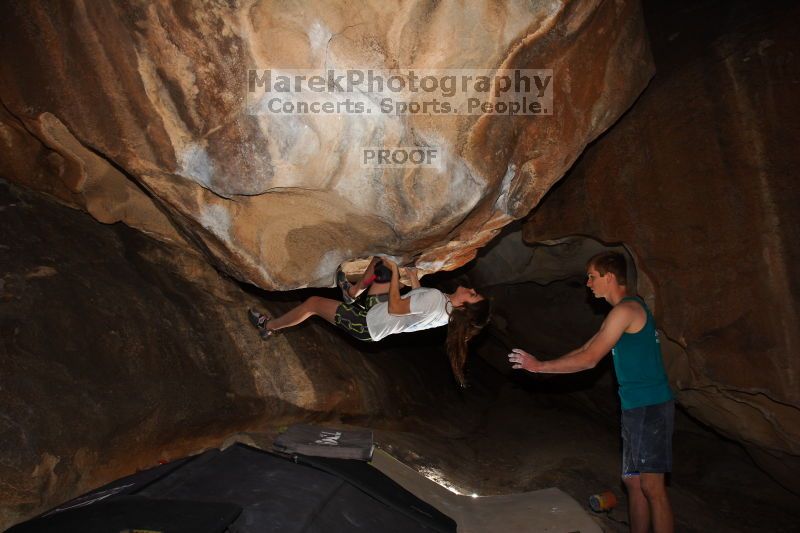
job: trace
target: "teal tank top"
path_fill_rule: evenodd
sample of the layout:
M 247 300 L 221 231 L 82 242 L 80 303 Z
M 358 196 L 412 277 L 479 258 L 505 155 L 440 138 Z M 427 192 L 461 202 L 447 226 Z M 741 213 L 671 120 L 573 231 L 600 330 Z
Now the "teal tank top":
M 645 326 L 635 334 L 624 333 L 612 350 L 613 360 L 619 387 L 619 394 L 623 410 L 658 404 L 674 398 L 664 369 L 658 333 L 655 327 L 655 321 L 650 311 L 642 300 L 636 297 L 627 297 L 620 301 L 634 300 L 644 308 L 647 317 Z

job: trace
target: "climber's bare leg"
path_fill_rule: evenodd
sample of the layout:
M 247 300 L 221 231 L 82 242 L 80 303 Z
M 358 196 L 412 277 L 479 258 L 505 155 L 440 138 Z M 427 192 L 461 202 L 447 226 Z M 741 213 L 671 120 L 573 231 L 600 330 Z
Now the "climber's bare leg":
M 337 308 L 341 303 L 340 301 L 317 296 L 312 296 L 298 306 L 279 317 L 273 318 L 267 322 L 266 328 L 271 331 L 278 330 L 300 324 L 312 316 L 319 316 L 333 324 Z

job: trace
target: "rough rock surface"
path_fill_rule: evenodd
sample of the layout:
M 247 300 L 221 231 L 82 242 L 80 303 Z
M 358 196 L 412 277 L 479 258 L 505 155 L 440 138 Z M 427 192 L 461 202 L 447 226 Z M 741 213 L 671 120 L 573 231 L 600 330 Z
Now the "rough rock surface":
M 0 25 L 0 173 L 15 182 L 44 191 L 107 222 L 119 221 L 202 252 L 211 263 L 238 279 L 271 289 L 330 286 L 337 264 L 382 252 L 419 265 L 424 273 L 461 266 L 510 221 L 525 216 L 589 143 L 607 128 L 630 106 L 654 71 L 637 1 L 457 2 L 205 2 L 201 9 L 191 2 L 4 2 Z M 554 115 L 534 117 L 476 116 L 268 116 L 245 113 L 247 68 L 308 68 L 553 69 Z M 438 143 L 448 154 L 443 169 L 364 169 L 358 160 L 362 146 L 405 146 Z
M 797 97 L 799 38 L 793 22 L 800 14 L 796 4 L 776 3 L 766 10 L 745 2 L 716 2 L 699 7 L 688 1 L 683 6 L 664 3 L 646 12 L 658 73 L 637 103 L 612 130 L 597 141 L 524 223 L 524 240 L 534 243 L 577 234 L 590 235 L 608 243 L 625 243 L 637 258 L 639 268 L 651 282 L 658 324 L 675 343 L 670 350 L 671 376 L 679 392 L 679 401 L 691 414 L 727 436 L 743 443 L 757 460 L 786 485 L 800 492 L 800 318 L 797 305 L 800 300 L 800 189 L 797 184 L 800 101 Z
M 84 214 L 0 183 L 0 423 L 0 529 L 120 476 L 210 446 L 219 446 L 230 433 L 256 430 L 320 416 L 401 417 L 414 403 L 430 401 L 427 390 L 454 388 L 440 337 L 422 334 L 377 347 L 357 346 L 344 334 L 315 320 L 263 343 L 245 317 L 246 308 L 264 302 L 221 275 L 195 255 L 150 239 L 123 225 L 103 226 Z M 267 303 L 274 313 L 296 302 L 296 297 Z M 416 343 L 413 350 L 404 349 L 404 342 Z

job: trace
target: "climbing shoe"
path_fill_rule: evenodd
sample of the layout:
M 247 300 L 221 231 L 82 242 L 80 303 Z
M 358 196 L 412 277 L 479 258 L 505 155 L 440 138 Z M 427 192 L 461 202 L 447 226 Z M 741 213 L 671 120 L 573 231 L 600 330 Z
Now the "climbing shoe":
M 340 289 L 342 293 L 343 301 L 347 304 L 351 304 L 356 300 L 349 294 L 349 290 L 352 286 L 350 282 L 348 281 L 346 276 L 339 266 L 336 273 L 336 284 Z
M 248 314 L 248 319 L 253 326 L 257 328 L 262 339 L 266 339 L 273 334 L 273 331 L 267 329 L 266 324 L 271 319 L 267 315 L 263 315 L 260 313 L 252 309 L 248 309 L 247 316 Z

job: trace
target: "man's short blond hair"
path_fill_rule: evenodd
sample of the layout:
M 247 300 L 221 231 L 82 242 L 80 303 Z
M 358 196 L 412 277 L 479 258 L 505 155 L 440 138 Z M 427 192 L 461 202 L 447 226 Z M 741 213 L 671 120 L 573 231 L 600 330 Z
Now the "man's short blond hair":
M 620 252 L 606 251 L 593 256 L 587 261 L 586 266 L 587 270 L 593 267 L 603 276 L 609 272 L 614 274 L 619 285 L 623 286 L 627 286 L 627 263 L 625 258 Z

